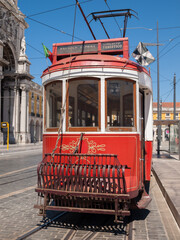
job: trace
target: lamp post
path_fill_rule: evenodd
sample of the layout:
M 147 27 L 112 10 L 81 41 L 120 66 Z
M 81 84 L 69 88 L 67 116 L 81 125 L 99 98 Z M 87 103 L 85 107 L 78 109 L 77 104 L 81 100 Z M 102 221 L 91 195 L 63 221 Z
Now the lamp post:
M 160 45 L 162 46 L 163 44 L 159 44 L 159 40 L 158 27 L 158 20 L 157 23 L 157 43 L 142 43 L 146 46 L 157 46 L 157 106 L 158 120 L 161 120 L 160 107 L 160 92 L 159 75 L 159 47 Z M 157 155 L 158 157 L 160 156 L 160 152 L 161 136 L 161 125 L 158 125 L 157 132 L 158 130 L 157 135 L 158 135 L 157 142 Z
M 174 84 L 173 82 L 174 86 L 174 120 L 176 120 L 176 75 L 174 72 Z
M 162 119 L 161 118 L 160 113 L 160 103 L 159 94 L 160 90 L 159 85 L 159 41 L 158 26 L 158 20 L 157 22 L 157 106 L 158 116 L 158 120 Z M 157 147 L 157 154 L 159 158 L 160 155 L 160 151 L 161 135 L 161 125 L 158 125 L 158 132 Z

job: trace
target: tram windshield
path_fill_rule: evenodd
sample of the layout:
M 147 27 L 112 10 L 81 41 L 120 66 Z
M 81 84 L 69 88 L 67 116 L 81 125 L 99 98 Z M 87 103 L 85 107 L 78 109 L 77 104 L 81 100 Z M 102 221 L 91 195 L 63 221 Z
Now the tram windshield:
M 99 95 L 98 91 L 99 87 L 98 80 L 90 79 L 83 79 L 79 80 L 73 80 L 69 81 L 69 102 L 68 123 L 68 127 L 96 127 L 98 126 L 98 122 L 99 116 L 98 110 L 99 102 L 98 104 Z
M 58 81 L 59 82 L 54 82 L 47 85 L 45 89 L 46 89 L 46 127 L 48 128 L 55 127 L 59 127 L 60 122 L 60 118 L 62 102 L 62 82 Z
M 107 101 L 107 127 L 133 127 L 134 125 L 134 119 L 133 114 L 134 116 L 133 105 L 133 82 L 121 80 L 107 80 L 107 97 L 106 95 Z
M 101 98 L 105 100 L 105 102 L 101 102 L 100 92 L 104 92 L 99 90 L 101 86 L 100 79 L 96 78 L 79 78 L 69 80 L 67 84 L 68 91 L 66 110 L 66 127 L 67 131 L 81 131 L 83 128 L 83 131 L 100 131 L 101 129 L 101 111 L 105 113 L 102 116 L 106 117 L 102 122 L 104 122 L 106 131 L 132 131 L 132 127 L 135 127 L 135 110 L 134 108 L 136 96 L 134 96 L 135 92 L 135 82 L 119 79 L 105 79 L 105 85 L 104 94 Z M 56 81 L 51 83 L 50 83 L 45 86 L 45 95 L 46 101 L 44 113 L 45 113 L 45 124 L 46 128 L 58 128 L 60 124 L 60 117 L 62 105 L 62 81 Z

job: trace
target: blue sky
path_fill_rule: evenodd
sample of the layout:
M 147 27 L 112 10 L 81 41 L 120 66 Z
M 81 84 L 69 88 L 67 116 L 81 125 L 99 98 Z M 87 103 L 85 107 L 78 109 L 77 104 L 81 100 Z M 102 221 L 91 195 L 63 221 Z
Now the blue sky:
M 164 45 L 159 47 L 160 56 L 159 60 L 160 78 L 160 97 L 163 102 L 173 102 L 173 77 L 175 72 L 177 81 L 176 90 L 176 101 L 180 102 L 180 16 L 180 1 L 176 0 L 171 0 L 170 2 L 159 0 L 144 1 L 140 0 L 128 0 L 124 1 L 116 0 L 107 0 L 107 6 L 104 0 L 79 0 L 86 16 L 92 12 L 108 10 L 108 6 L 111 10 L 120 9 L 132 9 L 138 13 L 138 20 L 134 17 L 129 18 L 126 35 L 129 39 L 130 51 L 130 56 L 140 41 L 143 42 L 155 43 L 157 40 L 157 20 L 159 25 L 159 42 Z M 49 60 L 44 58 L 42 42 L 52 51 L 52 43 L 63 42 L 71 42 L 72 38 L 75 10 L 75 0 L 18 0 L 18 6 L 23 13 L 27 16 L 26 21 L 30 26 L 25 32 L 27 46 L 26 53 L 31 63 L 30 73 L 35 77 L 34 81 L 41 84 L 41 75 L 44 69 L 51 64 Z M 93 40 L 92 36 L 84 21 L 78 7 L 76 11 L 75 28 L 75 36 L 83 40 Z M 116 23 L 112 17 L 108 19 L 103 19 L 103 22 L 111 38 L 116 38 L 122 36 Z M 153 101 L 157 102 L 157 63 L 156 61 L 150 65 L 150 67 L 153 84 Z M 104 39 L 106 36 L 98 22 L 92 21 L 91 26 L 97 39 Z M 148 49 L 156 59 L 157 53 L 157 47 L 151 46 Z M 120 28 L 123 27 L 123 17 L 116 18 Z M 53 29 L 37 22 L 51 26 Z M 62 34 L 63 31 L 68 34 Z M 89 16 L 88 20 L 92 19 Z

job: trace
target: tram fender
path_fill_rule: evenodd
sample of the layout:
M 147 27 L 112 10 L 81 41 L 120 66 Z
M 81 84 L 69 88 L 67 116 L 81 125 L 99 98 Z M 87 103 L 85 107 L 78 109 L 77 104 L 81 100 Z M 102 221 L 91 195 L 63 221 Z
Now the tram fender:
M 152 199 L 147 193 L 145 190 L 145 188 L 142 194 L 141 198 L 137 203 L 137 208 L 140 209 L 146 209 L 149 204 L 150 203 Z

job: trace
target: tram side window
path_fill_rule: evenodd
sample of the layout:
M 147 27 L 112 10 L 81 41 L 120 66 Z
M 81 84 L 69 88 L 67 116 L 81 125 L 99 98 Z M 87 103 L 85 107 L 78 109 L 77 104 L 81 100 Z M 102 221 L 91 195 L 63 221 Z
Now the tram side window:
M 134 120 L 133 99 L 133 82 L 122 80 L 107 80 L 107 127 L 110 131 L 113 127 L 133 127 L 134 125 Z
M 97 127 L 98 125 L 98 94 L 98 80 L 90 79 L 81 79 L 79 80 L 73 80 L 69 81 L 69 102 L 68 123 L 68 127 Z
M 45 89 L 46 91 L 46 127 L 49 128 L 55 127 L 59 127 L 60 121 L 60 116 L 62 104 L 62 82 L 58 81 L 59 82 L 54 82 L 47 85 Z

